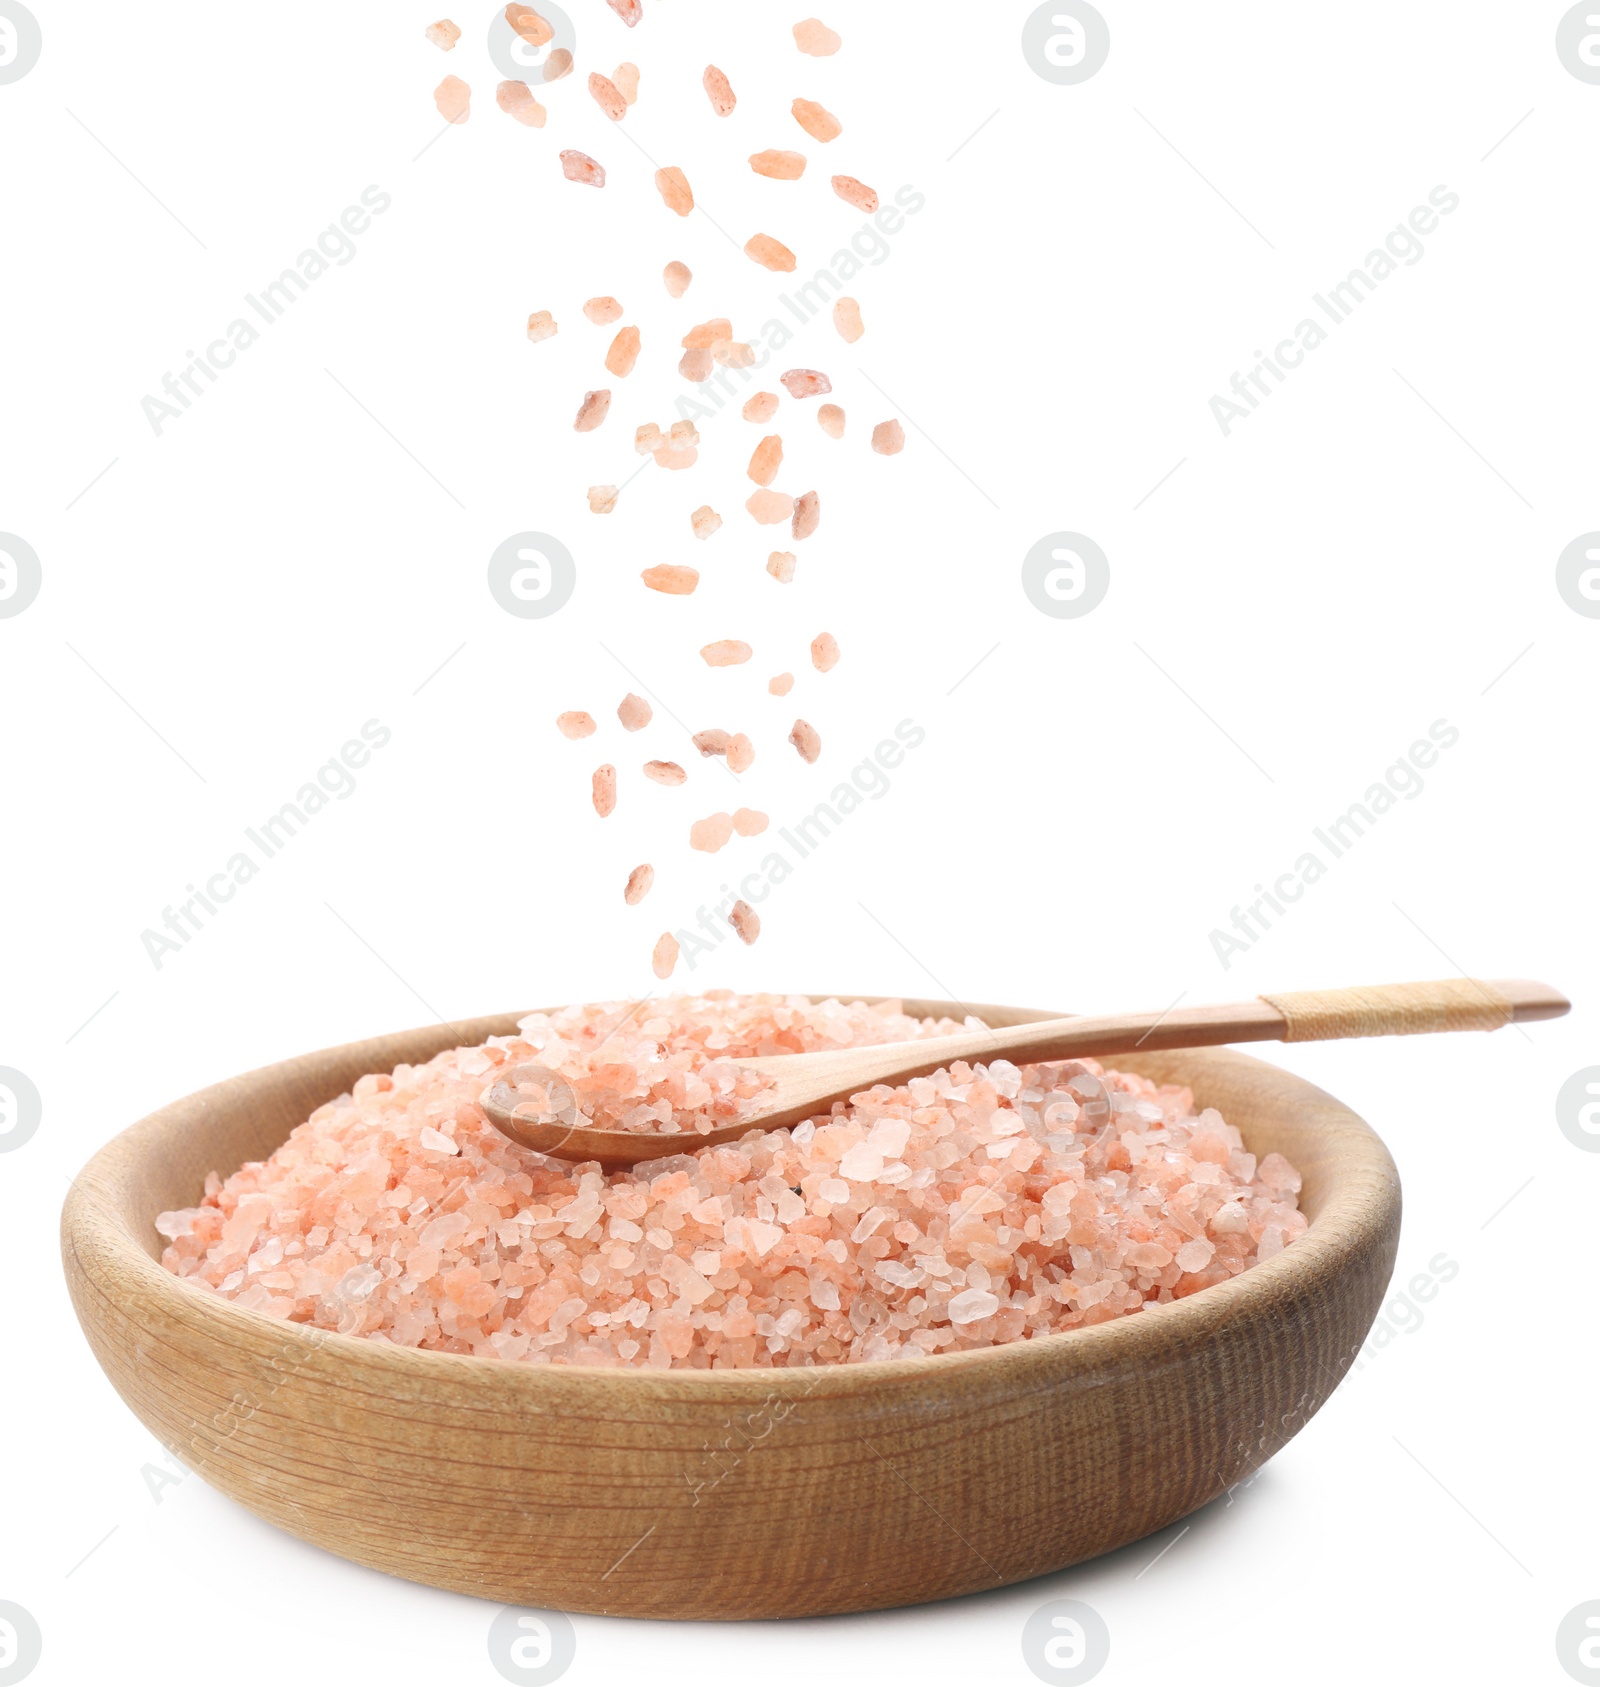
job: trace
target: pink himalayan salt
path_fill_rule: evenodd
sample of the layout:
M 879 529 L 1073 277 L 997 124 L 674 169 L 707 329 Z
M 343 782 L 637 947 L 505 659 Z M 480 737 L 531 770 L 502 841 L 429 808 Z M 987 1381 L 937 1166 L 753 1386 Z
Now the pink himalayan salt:
M 592 514 L 608 514 L 614 512 L 619 494 L 619 488 L 613 485 L 596 485 L 588 488 L 588 501 Z
M 679 946 L 675 938 L 669 933 L 663 933 L 657 941 L 652 954 L 652 969 L 656 977 L 663 980 L 669 978 L 675 968 L 679 953 Z M 634 1352 L 638 1350 L 635 1343 Z
M 688 266 L 680 261 L 675 260 L 668 263 L 663 269 L 663 282 L 670 296 L 675 299 L 681 298 L 688 289 L 692 280 L 692 273 Z
M 797 540 L 804 540 L 816 532 L 820 521 L 820 495 L 814 490 L 802 494 L 795 502 L 791 527 L 792 537 Z
M 817 370 L 797 368 L 788 371 L 780 377 L 781 382 L 793 398 L 799 400 L 831 392 L 831 382 L 826 374 Z
M 609 389 L 587 391 L 574 420 L 574 430 L 582 432 L 593 431 L 603 423 L 608 413 L 611 397 Z
M 582 307 L 583 313 L 590 322 L 598 326 L 607 326 L 619 320 L 623 312 L 623 306 L 614 296 L 595 296 L 586 301 Z
M 753 261 L 770 271 L 787 273 L 795 271 L 797 262 L 794 253 L 785 245 L 774 237 L 759 232 L 745 243 L 744 250 Z
M 810 652 L 813 665 L 820 673 L 830 672 L 840 659 L 840 651 L 836 639 L 830 633 L 822 632 L 811 641 Z
M 639 328 L 630 325 L 621 329 L 613 340 L 606 354 L 605 366 L 610 373 L 620 378 L 624 378 L 631 374 L 639 355 L 641 339 Z
M 752 945 L 758 938 L 761 927 L 760 918 L 746 901 L 738 900 L 733 905 L 728 916 L 728 922 L 746 945 Z
M 635 27 L 643 17 L 641 0 L 607 0 L 610 7 L 629 28 Z
M 723 729 L 714 728 L 703 730 L 692 735 L 692 741 L 703 757 L 707 758 L 718 755 L 725 755 L 733 737 Z
M 719 366 L 737 369 L 753 367 L 755 362 L 755 350 L 749 343 L 726 339 L 715 342 L 711 349 L 713 360 Z
M 707 350 L 719 340 L 731 338 L 732 330 L 731 320 L 724 318 L 713 318 L 692 328 L 683 337 L 681 343 L 684 348 L 698 348 Z
M 460 38 L 462 30 L 450 19 L 441 19 L 427 26 L 424 32 L 427 40 L 442 50 L 447 51 L 452 50 Z
M 616 771 L 614 766 L 606 764 L 596 769 L 592 777 L 592 802 L 597 815 L 605 819 L 614 811 L 616 802 Z
M 646 776 L 655 782 L 669 787 L 680 786 L 686 782 L 686 772 L 680 765 L 670 761 L 653 760 L 644 764 L 643 771 Z
M 860 339 L 865 331 L 859 304 L 853 297 L 841 296 L 833 305 L 832 318 L 835 329 L 846 343 L 854 343 Z
M 767 489 L 759 489 L 746 500 L 746 510 L 759 524 L 772 525 L 791 518 L 795 504 L 789 495 Z
M 811 56 L 827 56 L 837 53 L 842 43 L 839 35 L 816 18 L 809 18 L 794 25 L 792 32 L 797 46 L 801 52 Z
M 527 325 L 527 337 L 531 342 L 538 343 L 553 337 L 558 332 L 558 326 L 551 312 L 547 309 L 529 314 Z
M 560 152 L 562 171 L 566 179 L 580 184 L 603 188 L 606 180 L 605 169 L 590 156 L 574 149 L 566 149 Z
M 681 168 L 673 166 L 658 169 L 655 174 L 655 184 L 667 208 L 679 216 L 688 216 L 695 206 L 692 190 L 684 173 Z
M 749 162 L 754 172 L 770 179 L 789 181 L 799 179 L 804 173 L 806 162 L 804 155 L 790 151 L 770 149 L 750 155 Z
M 624 892 L 625 903 L 630 906 L 637 905 L 649 893 L 654 881 L 654 870 L 652 865 L 646 863 L 635 867 L 629 875 Z
M 707 665 L 713 667 L 723 667 L 742 664 L 748 661 L 752 654 L 752 648 L 741 640 L 726 639 L 711 642 L 701 648 L 700 655 Z
M 451 75 L 443 79 L 434 91 L 434 99 L 439 115 L 452 125 L 466 122 L 470 113 L 471 88 L 458 77 Z
M 684 379 L 697 384 L 702 383 L 710 378 L 714 369 L 714 365 L 710 349 L 697 347 L 686 350 L 679 362 L 678 369 L 679 373 Z
M 677 449 L 670 446 L 654 453 L 654 460 L 659 467 L 668 470 L 684 470 L 694 465 L 698 457 L 698 453 L 694 448 Z
M 532 94 L 527 84 L 519 80 L 509 79 L 499 82 L 496 91 L 496 101 L 501 110 L 527 126 L 541 128 L 546 124 L 547 111 Z
M 208 1180 L 201 1206 L 157 1215 L 165 1268 L 191 1287 L 267 1316 L 409 1347 L 534 1363 L 697 1369 L 905 1360 L 1069 1331 L 1156 1308 L 1237 1276 L 1307 1232 L 1280 1155 L 1257 1161 L 1217 1112 L 1196 1113 L 1190 1091 L 1081 1063 L 960 1065 L 837 1104 L 830 1115 L 696 1152 L 694 1136 L 759 1108 L 736 1063 L 758 1055 L 912 1040 L 961 1030 L 953 1021 L 909 1020 L 894 1003 L 872 1007 L 720 992 L 710 997 L 603 1003 L 524 1018 L 519 1033 L 358 1080 L 351 1092 L 320 1108 L 266 1160 Z M 533 1061 L 562 1073 L 597 1126 L 681 1131 L 688 1153 L 609 1174 L 524 1151 L 488 1123 L 477 1101 L 499 1068 Z M 671 975 L 677 943 L 664 933 L 655 970 Z
M 735 832 L 740 836 L 747 837 L 758 835 L 766 830 L 769 824 L 769 818 L 764 812 L 741 808 L 734 812 L 732 819 Z
M 748 422 L 760 424 L 769 421 L 778 409 L 779 401 L 777 394 L 763 391 L 754 395 L 746 402 L 741 411 L 742 418 Z
M 590 714 L 585 711 L 570 711 L 558 715 L 556 722 L 559 731 L 570 740 L 578 740 L 592 735 L 597 729 L 596 723 Z
M 696 539 L 706 540 L 722 527 L 722 518 L 708 505 L 703 505 L 692 512 L 690 519 L 692 531 Z
M 653 566 L 642 571 L 641 578 L 649 589 L 669 595 L 690 595 L 696 590 L 699 580 L 698 570 L 684 566 L 663 564 Z
M 637 454 L 648 455 L 660 450 L 666 442 L 658 424 L 653 423 L 641 424 L 635 431 L 635 449 Z
M 700 441 L 700 435 L 692 420 L 681 419 L 670 424 L 669 439 L 674 447 L 681 448 L 698 445 Z
M 648 725 L 653 717 L 653 710 L 647 701 L 636 694 L 629 692 L 617 707 L 618 719 L 626 731 L 633 732 L 641 730 Z
M 836 195 L 854 207 L 870 215 L 879 209 L 879 196 L 875 190 L 853 177 L 846 175 L 834 175 L 831 184 Z
M 825 143 L 832 141 L 842 132 L 842 124 L 819 103 L 799 98 L 793 101 L 791 108 L 792 114 L 799 125 L 816 140 Z
M 844 410 L 836 404 L 825 404 L 819 407 L 817 418 L 819 425 L 828 436 L 836 440 L 843 437 L 846 425 L 846 415 Z
M 591 72 L 588 78 L 588 90 L 604 114 L 613 121 L 619 121 L 625 116 L 629 103 L 620 90 L 612 80 L 597 72 Z
M 640 78 L 638 66 L 626 61 L 617 66 L 611 79 L 629 106 L 636 103 Z
M 755 757 L 753 746 L 747 735 L 740 733 L 733 736 L 727 747 L 726 754 L 727 765 L 734 773 L 743 773 L 753 764 Z
M 718 812 L 695 822 L 691 826 L 689 836 L 690 847 L 695 850 L 710 853 L 717 852 L 726 845 L 733 835 L 733 818 L 725 812 Z
M 737 100 L 726 74 L 713 65 L 708 65 L 703 74 L 702 83 L 715 115 L 719 117 L 727 117 L 734 111 Z
M 552 50 L 545 60 L 543 71 L 544 81 L 548 83 L 563 78 L 572 71 L 574 61 L 571 52 L 564 48 L 557 48 Z M 604 171 L 595 166 L 601 178 L 590 185 L 604 186 Z
M 768 688 L 769 694 L 780 697 L 788 694 L 792 688 L 794 682 L 792 673 L 785 672 L 774 676 L 768 681 Z
M 797 558 L 793 552 L 775 552 L 770 554 L 765 570 L 780 583 L 787 584 L 793 582 Z
M 783 443 L 780 435 L 768 435 L 763 438 L 752 453 L 747 469 L 748 477 L 761 487 L 769 486 L 776 475 L 783 459 Z
M 891 419 L 875 425 L 871 440 L 872 449 L 879 454 L 888 455 L 897 454 L 903 450 L 905 443 L 905 436 L 903 428 L 898 419 Z
M 808 764 L 815 764 L 821 752 L 821 739 L 813 726 L 801 719 L 796 719 L 788 740 Z
M 504 9 L 506 20 L 517 34 L 535 46 L 547 45 L 553 38 L 553 28 L 536 10 L 515 0 Z

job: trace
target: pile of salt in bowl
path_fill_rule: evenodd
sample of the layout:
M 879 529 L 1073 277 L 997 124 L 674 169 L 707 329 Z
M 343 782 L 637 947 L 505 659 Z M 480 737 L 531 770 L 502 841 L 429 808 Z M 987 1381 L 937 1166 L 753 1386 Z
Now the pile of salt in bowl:
M 671 1097 L 690 1148 L 717 1097 L 705 1074 L 740 1057 L 949 1034 L 953 1021 L 908 1019 L 895 1002 L 876 1006 L 724 992 L 654 1001 L 644 1022 L 625 1021 L 628 1003 L 597 1003 L 524 1019 L 520 1034 L 360 1079 L 351 1093 L 318 1109 L 269 1159 L 208 1180 L 200 1207 L 158 1215 L 166 1267 L 184 1281 L 269 1316 L 403 1346 L 533 1363 L 709 1369 L 911 1359 L 1100 1324 L 1220 1283 L 1291 1245 L 1306 1229 L 1295 1168 L 1275 1153 L 1258 1162 L 1216 1110 L 1195 1111 L 1190 1091 L 1076 1061 L 1028 1067 L 960 1064 L 837 1103 L 831 1116 L 608 1174 L 521 1149 L 490 1124 L 476 1102 L 499 1068 L 535 1059 L 558 1070 L 604 1115 Z

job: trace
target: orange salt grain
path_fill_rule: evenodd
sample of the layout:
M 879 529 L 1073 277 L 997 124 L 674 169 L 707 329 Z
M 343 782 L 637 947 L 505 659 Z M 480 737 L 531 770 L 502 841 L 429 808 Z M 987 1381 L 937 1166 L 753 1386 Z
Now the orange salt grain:
M 663 282 L 670 296 L 676 299 L 682 297 L 692 282 L 692 271 L 683 262 L 674 260 L 665 266 L 663 272 Z
M 814 490 L 803 493 L 795 503 L 791 528 L 792 536 L 797 540 L 803 540 L 811 536 L 817 529 L 820 519 L 820 495 Z
M 825 673 L 831 671 L 837 664 L 840 658 L 839 646 L 834 636 L 824 631 L 811 640 L 810 651 L 813 666 L 820 672 Z
M 753 746 L 747 735 L 741 733 L 735 735 L 730 739 L 726 752 L 726 762 L 731 771 L 738 773 L 744 772 L 753 764 L 755 757 Z
M 649 589 L 668 595 L 691 595 L 698 585 L 699 575 L 694 568 L 664 564 L 650 567 L 642 571 L 641 578 Z
M 769 421 L 778 409 L 779 401 L 777 394 L 763 391 L 752 396 L 744 405 L 741 412 L 742 418 L 748 422 L 760 424 Z
M 846 175 L 834 175 L 830 182 L 836 195 L 854 207 L 868 214 L 875 213 L 879 207 L 879 196 L 875 190 L 853 177 Z
M 680 375 L 685 379 L 698 384 L 710 379 L 714 367 L 711 353 L 708 348 L 694 347 L 685 351 L 678 365 Z
M 625 116 L 629 103 L 612 80 L 597 72 L 591 72 L 588 78 L 588 90 L 605 115 L 613 121 L 619 121 Z
M 515 32 L 533 45 L 540 46 L 547 44 L 553 39 L 553 27 L 532 8 L 514 1 L 505 7 L 505 18 Z
M 739 369 L 753 367 L 755 362 L 755 354 L 752 346 L 748 343 L 731 340 L 718 340 L 711 349 L 714 362 L 725 367 Z
M 804 155 L 791 151 L 769 149 L 749 156 L 750 167 L 758 174 L 771 179 L 788 181 L 799 179 L 804 173 L 806 162 Z
M 721 729 L 705 729 L 693 735 L 692 741 L 703 757 L 725 754 L 732 740 L 731 735 Z
M 568 711 L 557 716 L 556 723 L 561 733 L 570 740 L 582 739 L 593 734 L 597 730 L 596 723 L 586 711 Z
M 690 446 L 697 446 L 700 442 L 700 436 L 691 419 L 681 419 L 670 425 L 669 437 L 674 447 L 681 449 Z
M 445 77 L 434 91 L 434 99 L 439 115 L 452 124 L 465 123 L 470 113 L 471 88 L 458 77 L 452 75 Z
M 647 863 L 639 865 L 632 870 L 627 880 L 624 893 L 625 903 L 630 906 L 637 905 L 648 893 L 653 886 L 654 876 L 653 866 Z
M 642 18 L 642 7 L 641 0 L 607 0 L 610 7 L 629 28 L 635 27 Z
M 765 234 L 756 234 L 745 243 L 744 250 L 754 262 L 774 272 L 793 272 L 796 268 L 796 258 L 792 251 L 773 237 Z
M 565 77 L 573 68 L 573 57 L 570 51 L 564 48 L 557 48 L 552 50 L 545 60 L 543 73 L 544 81 L 548 83 Z
M 708 853 L 715 853 L 725 846 L 733 835 L 733 818 L 725 812 L 718 812 L 691 824 L 689 842 L 692 849 Z
M 799 98 L 793 101 L 791 108 L 792 114 L 801 127 L 816 140 L 825 143 L 830 142 L 842 132 L 842 123 L 818 103 Z
M 761 487 L 769 486 L 776 475 L 783 459 L 783 446 L 781 436 L 773 434 L 763 438 L 752 453 L 747 470 L 748 477 Z
M 654 453 L 654 460 L 658 466 L 668 470 L 684 470 L 693 466 L 698 458 L 698 453 L 694 448 L 678 449 L 668 446 Z
M 700 655 L 709 667 L 722 667 L 743 664 L 751 658 L 752 650 L 748 644 L 739 640 L 726 639 L 712 642 L 701 648 Z
M 518 80 L 504 80 L 498 84 L 496 92 L 497 104 L 501 110 L 527 126 L 542 128 L 546 121 L 547 111 L 532 94 L 526 82 Z
M 606 180 L 605 170 L 597 161 L 581 151 L 566 149 L 559 154 L 564 178 L 580 184 L 603 188 Z
M 719 530 L 722 525 L 722 518 L 708 505 L 704 505 L 693 511 L 690 518 L 693 534 L 696 539 L 705 540 Z
M 591 431 L 600 426 L 608 414 L 611 395 L 609 389 L 599 389 L 587 392 L 575 418 L 574 429 L 581 432 Z
M 875 425 L 871 442 L 873 451 L 886 455 L 898 454 L 904 448 L 905 436 L 903 428 L 896 418 Z
M 620 490 L 614 485 L 597 485 L 589 488 L 587 496 L 591 512 L 597 514 L 608 514 L 614 511 Z
M 788 694 L 794 684 L 792 674 L 786 672 L 775 676 L 769 680 L 768 685 L 769 694 L 782 697 Z
M 794 25 L 792 32 L 797 46 L 801 52 L 811 56 L 830 56 L 838 51 L 842 43 L 839 35 L 816 18 L 808 18 Z
M 831 392 L 831 382 L 826 374 L 815 369 L 796 368 L 788 371 L 780 377 L 781 382 L 793 398 L 798 400 Z
M 663 933 L 656 943 L 652 955 L 652 970 L 658 978 L 664 980 L 670 977 L 675 967 L 679 952 L 679 946 L 675 938 L 669 933 Z
M 797 718 L 788 739 L 808 765 L 816 762 L 821 752 L 821 740 L 815 729 L 809 723 Z
M 606 326 L 619 320 L 623 311 L 621 303 L 613 296 L 595 296 L 586 301 L 582 307 L 583 313 L 590 322 L 599 326 Z
M 687 216 L 694 209 L 694 200 L 691 188 L 681 168 L 674 166 L 658 169 L 655 174 L 655 184 L 667 208 L 680 216 Z
M 449 19 L 441 19 L 427 26 L 424 32 L 427 39 L 438 48 L 445 51 L 452 50 L 461 36 L 461 29 Z
M 731 338 L 732 330 L 731 320 L 725 318 L 714 318 L 693 327 L 682 337 L 681 346 L 690 349 L 709 349 L 720 340 Z
M 759 936 L 761 925 L 760 918 L 744 900 L 737 900 L 728 914 L 728 922 L 747 946 L 753 944 Z
M 791 583 L 794 577 L 796 562 L 796 554 L 789 552 L 772 552 L 769 557 L 766 567 L 767 572 L 780 583 Z
M 636 732 L 648 725 L 653 717 L 653 712 L 647 701 L 636 694 L 628 693 L 618 706 L 617 715 L 624 729 L 630 732 Z
M 624 62 L 616 67 L 611 79 L 629 106 L 636 104 L 640 77 L 639 68 L 630 62 Z
M 745 508 L 759 524 L 770 525 L 779 523 L 791 518 L 795 503 L 789 495 L 767 489 L 759 489 L 747 499 Z
M 743 838 L 758 835 L 766 830 L 769 824 L 769 818 L 764 812 L 752 810 L 748 808 L 740 808 L 734 812 L 732 819 L 735 832 Z
M 846 343 L 854 343 L 860 339 L 865 331 L 859 303 L 853 298 L 845 296 L 835 301 L 832 314 L 835 329 Z
M 602 818 L 608 817 L 615 809 L 616 799 L 616 768 L 608 763 L 595 770 L 592 779 L 592 800 L 595 811 Z
M 530 314 L 527 323 L 527 337 L 531 342 L 538 343 L 555 335 L 558 326 L 550 311 L 546 309 Z
M 819 408 L 817 418 L 819 425 L 828 436 L 836 440 L 844 435 L 846 424 L 846 415 L 844 410 L 836 404 L 824 404 Z
M 719 117 L 728 117 L 736 107 L 736 97 L 727 77 L 717 66 L 708 65 L 703 74 L 702 82 L 715 114 Z
M 682 786 L 686 781 L 686 772 L 678 763 L 662 760 L 653 760 L 644 764 L 643 771 L 646 777 L 659 784 L 667 786 Z
M 656 423 L 641 424 L 636 430 L 635 439 L 635 452 L 640 455 L 650 455 L 661 449 L 665 443 L 665 437 Z
M 615 337 L 606 355 L 605 366 L 613 375 L 624 378 L 632 372 L 640 351 L 640 330 L 632 325 L 622 328 Z

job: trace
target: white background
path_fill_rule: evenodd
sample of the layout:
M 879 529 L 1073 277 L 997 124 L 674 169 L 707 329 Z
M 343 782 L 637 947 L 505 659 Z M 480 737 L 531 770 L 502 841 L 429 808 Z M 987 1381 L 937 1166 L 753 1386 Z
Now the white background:
M 1556 594 L 1557 553 L 1597 527 L 1594 153 L 1600 98 L 1553 50 L 1560 5 L 1456 0 L 1391 10 L 1104 0 L 1112 54 L 1092 81 L 1055 87 L 1023 62 L 1023 5 L 838 6 L 839 56 L 802 59 L 782 13 L 726 0 L 651 0 L 631 33 L 599 0 L 574 0 L 578 74 L 544 92 L 549 127 L 525 130 L 495 110 L 484 14 L 441 56 L 406 6 L 80 8 L 39 0 L 43 59 L 0 95 L 6 215 L 2 526 L 39 551 L 44 589 L 0 634 L 5 803 L 0 1055 L 43 1092 L 43 1127 L 0 1165 L 0 1258 L 8 1287 L 0 1589 L 43 1625 L 42 1683 L 119 1679 L 489 1681 L 489 1606 L 375 1576 L 303 1547 L 188 1478 L 151 1484 L 160 1451 L 103 1380 L 76 1328 L 55 1261 L 54 1223 L 71 1174 L 124 1123 L 207 1082 L 296 1052 L 431 1019 L 649 990 L 649 946 L 761 857 L 761 839 L 690 858 L 688 820 L 725 805 L 802 815 L 905 717 L 927 742 L 767 903 L 758 945 L 725 944 L 677 984 L 900 992 L 1086 1009 L 1455 973 L 1547 978 L 1575 998 L 1568 1021 L 1466 1040 L 1297 1048 L 1278 1057 L 1364 1112 L 1393 1148 L 1407 1192 L 1397 1289 L 1442 1252 L 1460 1271 L 1249 1487 L 1163 1536 L 1044 1581 L 940 1606 L 812 1623 L 683 1627 L 580 1617 L 572 1681 L 1030 1681 L 1018 1645 L 1023 1621 L 1047 1597 L 1089 1600 L 1113 1635 L 1105 1679 L 1563 1681 L 1553 1642 L 1562 1615 L 1600 1592 L 1593 1542 L 1593 1210 L 1600 1165 L 1556 1129 L 1558 1086 L 1597 1061 L 1592 717 L 1599 629 Z M 709 423 L 695 472 L 641 474 L 610 518 L 590 516 L 583 490 L 633 472 L 632 427 L 672 419 L 678 334 L 714 314 L 753 334 L 785 286 L 735 249 L 760 228 L 822 265 L 864 220 L 827 191 L 833 170 L 927 201 L 853 286 L 869 332 L 850 348 L 819 318 L 780 361 L 827 369 L 850 426 L 837 445 L 785 398 L 783 488 L 821 488 L 825 520 L 784 588 L 761 565 L 785 534 L 745 518 L 743 461 L 760 433 L 730 412 Z M 394 738 L 338 801 L 158 971 L 139 937 L 372 717 Z M 154 435 L 139 405 L 372 183 L 393 206 L 187 414 Z M 1461 205 L 1287 383 L 1225 438 L 1207 403 L 1443 183 Z M 1461 741 L 1276 927 L 1224 971 L 1209 936 L 1441 718 Z M 523 528 L 558 534 L 578 557 L 578 592 L 551 620 L 513 620 L 485 589 L 489 552 Z M 1046 618 L 1018 584 L 1028 546 L 1062 528 L 1090 534 L 1111 560 L 1110 594 L 1084 619 Z M 592 293 L 620 296 L 646 347 L 599 433 L 569 428 L 608 339 L 577 308 Z M 739 784 L 688 750 L 675 720 L 750 732 L 759 760 Z M 588 99 L 583 77 L 631 57 L 644 78 L 620 134 Z M 708 216 L 670 217 L 643 156 L 684 167 Z M 474 87 L 472 120 L 442 135 L 430 90 L 449 71 Z M 637 569 L 664 560 L 702 568 L 693 599 L 645 593 Z M 761 181 L 743 158 L 769 145 L 812 157 L 802 183 Z M 786 113 L 797 94 L 836 110 L 846 133 L 822 149 Z M 624 770 L 617 814 L 594 818 L 587 776 L 605 758 Z M 708 672 L 693 652 L 715 636 L 756 645 L 749 668 Z M 729 72 L 741 105 L 718 123 L 698 86 L 708 60 Z M 561 180 L 564 145 L 607 164 L 603 194 Z M 625 741 L 611 711 L 648 686 L 658 723 Z M 796 713 L 818 725 L 825 756 L 808 769 L 782 741 Z M 693 764 L 682 792 L 642 783 L 647 754 Z M 865 435 L 890 414 L 907 423 L 903 456 L 875 457 Z M 622 906 L 626 870 L 648 858 L 659 876 L 641 909 Z M 587 707 L 602 735 L 569 745 L 552 719 Z M 824 678 L 804 652 L 827 627 L 845 654 Z M 696 271 L 681 305 L 658 282 L 669 257 Z M 702 547 L 686 516 L 704 501 L 727 523 Z M 522 325 L 544 307 L 561 334 L 532 347 Z

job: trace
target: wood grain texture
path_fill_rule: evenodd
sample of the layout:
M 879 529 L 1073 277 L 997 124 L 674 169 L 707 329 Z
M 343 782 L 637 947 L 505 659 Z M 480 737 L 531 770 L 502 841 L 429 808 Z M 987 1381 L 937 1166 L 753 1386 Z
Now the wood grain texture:
M 368 1072 L 515 1029 L 515 1014 L 347 1044 L 231 1079 L 164 1108 L 117 1136 L 78 1176 L 62 1214 L 63 1259 L 75 1309 L 98 1359 L 129 1406 L 167 1447 L 214 1486 L 286 1530 L 368 1567 L 495 1601 L 640 1617 L 730 1619 L 848 1612 L 935 1600 L 1037 1576 L 1124 1545 L 1191 1513 L 1262 1464 L 1320 1408 L 1363 1342 L 1390 1278 L 1401 1216 L 1398 1174 L 1377 1135 L 1340 1103 L 1296 1077 L 1227 1050 L 1140 1052 L 1116 1063 L 1161 1081 L 1184 1081 L 1237 1125 L 1254 1153 L 1283 1152 L 1301 1169 L 1310 1231 L 1278 1257 L 1186 1300 L 1083 1331 L 921 1361 L 776 1371 L 660 1372 L 524 1365 L 407 1350 L 273 1320 L 189 1289 L 160 1268 L 155 1213 L 197 1202 L 205 1174 L 264 1157 L 313 1110 Z M 1050 1017 L 1031 1010 L 972 1006 L 993 1025 Z M 953 1002 L 907 1001 L 914 1015 L 969 1012 Z

